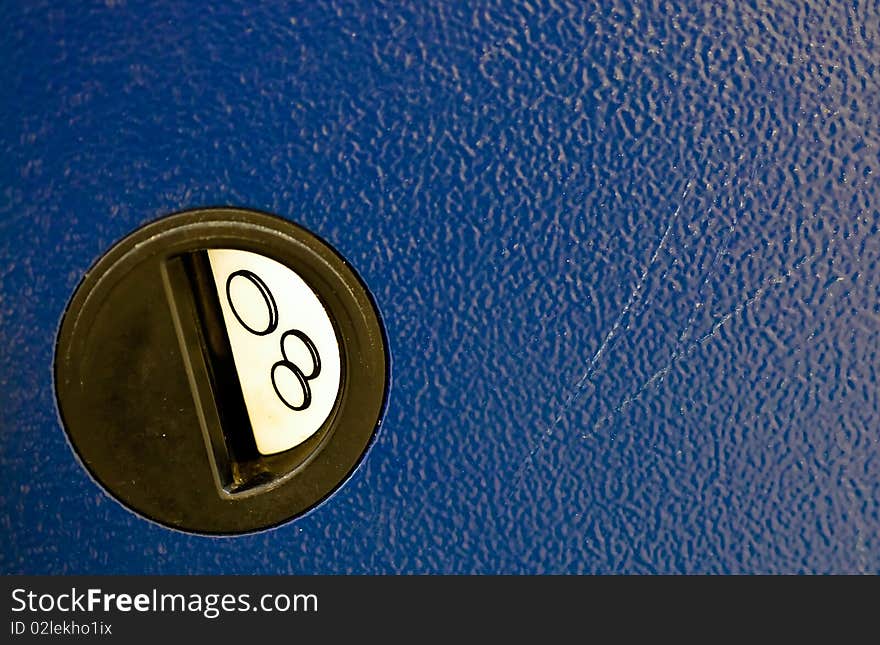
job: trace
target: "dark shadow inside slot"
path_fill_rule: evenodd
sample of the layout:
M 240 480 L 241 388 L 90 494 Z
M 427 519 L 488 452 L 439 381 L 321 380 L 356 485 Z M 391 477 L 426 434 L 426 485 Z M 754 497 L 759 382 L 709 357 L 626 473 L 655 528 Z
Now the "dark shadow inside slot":
M 184 269 L 190 281 L 212 388 L 229 459 L 231 481 L 223 483 L 228 492 L 237 492 L 272 481 L 273 477 L 256 446 L 248 413 L 239 381 L 229 338 L 224 324 L 222 311 L 217 291 L 215 287 L 207 251 L 199 251 L 181 256 Z

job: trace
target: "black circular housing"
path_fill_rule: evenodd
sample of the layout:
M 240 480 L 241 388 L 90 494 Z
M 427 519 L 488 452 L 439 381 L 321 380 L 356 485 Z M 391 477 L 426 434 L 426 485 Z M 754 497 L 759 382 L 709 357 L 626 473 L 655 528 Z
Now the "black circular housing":
M 389 364 L 387 345 L 377 308 L 359 276 L 327 243 L 287 220 L 250 210 L 217 208 L 177 213 L 144 226 L 115 245 L 88 271 L 72 297 L 59 329 L 54 368 L 59 413 L 71 443 L 88 472 L 115 498 L 135 512 L 166 526 L 197 533 L 234 534 L 267 528 L 298 516 L 324 500 L 348 478 L 364 456 L 378 428 L 387 397 Z M 331 413 L 312 436 L 289 450 L 266 456 L 257 450 L 229 342 L 218 312 L 222 292 L 212 283 L 207 253 L 212 249 L 233 249 L 259 254 L 290 268 L 312 289 L 328 315 L 339 345 L 340 384 Z M 258 333 L 273 331 L 278 322 L 274 302 L 261 283 L 255 283 L 270 304 L 270 323 Z

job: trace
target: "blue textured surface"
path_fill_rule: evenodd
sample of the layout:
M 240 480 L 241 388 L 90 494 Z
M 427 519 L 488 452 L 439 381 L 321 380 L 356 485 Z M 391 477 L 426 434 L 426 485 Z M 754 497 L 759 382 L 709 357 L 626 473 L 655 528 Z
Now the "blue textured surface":
M 107 1 L 106 5 L 4 2 L 0 14 L 0 286 L 0 524 L 3 572 L 307 573 L 326 572 L 880 572 L 880 265 L 877 175 L 880 165 L 880 10 L 875 2 L 674 5 L 670 3 L 497 2 L 482 4 L 389 2 L 164 4 Z M 245 537 L 212 539 L 169 531 L 136 517 L 104 494 L 78 465 L 57 421 L 51 382 L 54 335 L 67 300 L 85 269 L 114 242 L 142 223 L 177 209 L 216 204 L 246 205 L 291 217 L 333 243 L 365 277 L 385 317 L 393 358 L 393 387 L 383 429 L 367 461 L 343 489 L 311 515 L 272 531 Z

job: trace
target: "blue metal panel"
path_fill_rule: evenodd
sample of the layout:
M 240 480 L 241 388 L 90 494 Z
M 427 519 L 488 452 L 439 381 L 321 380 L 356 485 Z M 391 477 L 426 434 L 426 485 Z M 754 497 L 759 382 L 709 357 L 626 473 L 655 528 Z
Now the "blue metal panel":
M 880 572 L 880 485 L 878 379 L 880 352 L 880 213 L 877 206 L 880 23 L 875 2 L 807 5 L 533 2 L 448 3 L 444 2 L 167 3 L 111 1 L 104 3 L 5 3 L 0 10 L 0 190 L 0 531 L 0 570 L 33 573 L 613 572 Z M 377 442 L 356 476 L 317 511 L 275 530 L 239 538 L 206 538 L 173 532 L 136 517 L 104 494 L 77 463 L 57 419 L 51 380 L 54 336 L 66 302 L 83 273 L 114 241 L 151 219 L 182 208 L 219 204 L 247 206 L 288 216 L 331 242 L 362 273 L 385 317 L 393 362 L 390 402 Z

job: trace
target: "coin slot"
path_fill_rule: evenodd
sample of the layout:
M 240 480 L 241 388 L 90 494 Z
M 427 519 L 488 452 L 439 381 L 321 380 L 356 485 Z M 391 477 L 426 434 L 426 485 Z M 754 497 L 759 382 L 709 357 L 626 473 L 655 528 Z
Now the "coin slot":
M 66 307 L 56 339 L 53 374 L 59 418 L 79 462 L 107 493 L 132 512 L 168 527 L 202 534 L 227 535 L 266 529 L 299 516 L 329 499 L 356 470 L 375 439 L 386 403 L 390 368 L 387 342 L 376 305 L 361 278 L 337 251 L 308 231 L 286 219 L 245 209 L 217 208 L 181 212 L 151 222 L 112 245 L 83 276 Z M 273 370 L 285 398 L 279 397 L 272 382 Z
M 221 292 L 215 280 L 208 250 L 199 250 L 169 258 L 165 263 L 167 291 L 175 316 L 182 351 L 189 356 L 189 377 L 195 403 L 200 409 L 204 435 L 221 493 L 230 496 L 250 495 L 274 485 L 306 464 L 324 440 L 333 415 L 310 437 L 292 448 L 273 454 L 262 454 L 258 448 L 235 359 L 220 299 L 233 295 L 229 302 L 249 304 L 234 314 L 250 333 L 264 332 L 268 335 L 277 325 L 278 315 L 272 294 L 262 282 L 243 271 L 229 276 L 227 293 Z M 289 401 L 286 405 L 292 410 L 303 409 L 310 400 L 309 379 L 314 379 L 321 370 L 320 361 L 310 339 L 302 332 L 294 331 L 283 334 L 279 354 L 281 358 L 271 373 Z M 289 365 L 280 350 L 301 362 Z M 267 371 L 267 384 L 272 385 Z

